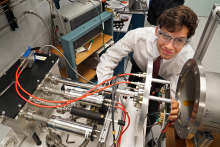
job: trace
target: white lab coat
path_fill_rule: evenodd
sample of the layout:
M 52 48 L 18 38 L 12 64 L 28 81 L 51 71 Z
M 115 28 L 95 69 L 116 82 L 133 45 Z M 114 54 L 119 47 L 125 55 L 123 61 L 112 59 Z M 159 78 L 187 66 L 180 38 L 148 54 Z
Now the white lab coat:
M 144 28 L 140 28 L 130 31 L 120 40 L 114 45 L 111 47 L 101 56 L 100 61 L 101 61 L 98 65 L 96 70 L 98 78 L 98 83 L 100 83 L 105 80 L 113 76 L 113 69 L 117 67 L 118 63 L 122 60 L 123 57 L 127 56 L 130 52 L 134 51 L 133 57 L 135 61 L 138 66 L 142 71 L 146 71 L 147 64 L 148 58 L 150 58 L 154 60 L 160 55 L 158 51 L 156 43 L 155 28 L 153 27 L 148 27 Z M 160 67 L 159 74 L 158 75 L 171 82 L 171 94 L 173 98 L 175 98 L 176 86 L 178 81 L 179 75 L 183 66 L 187 60 L 193 57 L 194 53 L 194 52 L 190 45 L 184 47 L 178 54 L 171 59 L 168 60 L 162 59 Z

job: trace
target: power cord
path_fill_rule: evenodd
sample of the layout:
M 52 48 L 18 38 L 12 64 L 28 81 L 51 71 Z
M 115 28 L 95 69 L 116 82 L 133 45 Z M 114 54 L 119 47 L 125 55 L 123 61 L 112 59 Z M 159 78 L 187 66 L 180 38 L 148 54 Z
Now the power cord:
M 151 128 L 152 140 L 152 147 L 153 145 L 154 138 L 153 135 L 152 126 Z M 148 121 L 151 127 L 151 124 L 149 118 L 147 116 Z M 146 137 L 147 137 L 147 136 L 146 135 Z

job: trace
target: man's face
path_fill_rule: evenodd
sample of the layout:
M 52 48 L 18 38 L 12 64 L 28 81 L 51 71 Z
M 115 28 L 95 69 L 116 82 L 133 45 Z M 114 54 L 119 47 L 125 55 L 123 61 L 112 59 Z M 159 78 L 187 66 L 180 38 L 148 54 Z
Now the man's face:
M 166 60 L 170 59 L 179 53 L 184 46 L 179 47 L 175 47 L 173 44 L 174 40 L 172 39 L 171 42 L 166 43 L 162 41 L 159 39 L 157 39 L 157 47 L 161 57 Z M 176 32 L 170 32 L 164 27 L 161 28 L 160 30 L 161 30 L 165 33 L 171 36 L 172 36 L 172 38 L 187 38 L 187 34 L 189 30 L 186 26 L 182 25 L 184 26 L 180 29 L 177 28 L 175 31 Z M 158 26 L 157 26 L 155 31 L 155 35 L 157 35 Z

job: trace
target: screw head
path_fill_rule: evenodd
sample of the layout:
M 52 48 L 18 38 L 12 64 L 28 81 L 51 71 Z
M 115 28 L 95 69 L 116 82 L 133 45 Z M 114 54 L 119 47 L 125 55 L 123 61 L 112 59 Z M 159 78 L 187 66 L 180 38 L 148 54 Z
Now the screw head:
M 52 62 L 53 63 L 54 63 L 53 59 Z
M 5 111 L 2 111 L 2 115 L 6 114 L 5 113 Z
M 68 21 L 65 17 L 64 22 L 68 22 Z
M 40 81 L 41 80 L 37 80 L 38 84 Z
M 22 105 L 20 104 L 18 104 L 19 109 Z

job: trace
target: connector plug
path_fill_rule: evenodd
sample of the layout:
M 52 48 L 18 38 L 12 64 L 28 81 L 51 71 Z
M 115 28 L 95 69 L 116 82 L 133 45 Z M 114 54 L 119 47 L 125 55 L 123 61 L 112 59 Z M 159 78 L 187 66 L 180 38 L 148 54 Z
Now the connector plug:
M 34 51 L 31 51 L 31 49 L 29 45 L 28 49 L 23 55 L 20 59 L 21 63 L 20 67 L 21 66 L 24 66 L 22 65 L 26 63 L 27 65 L 26 66 L 27 68 L 31 68 L 36 60 Z

